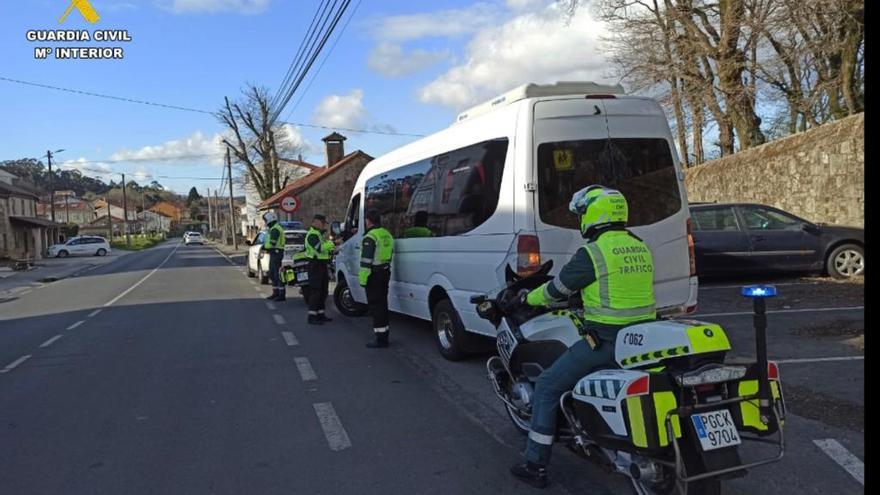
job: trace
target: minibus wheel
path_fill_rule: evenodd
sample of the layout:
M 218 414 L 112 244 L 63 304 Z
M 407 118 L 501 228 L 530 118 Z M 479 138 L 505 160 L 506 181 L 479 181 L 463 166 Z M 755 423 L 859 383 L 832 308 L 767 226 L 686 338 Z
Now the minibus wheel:
M 350 317 L 357 317 L 365 315 L 369 308 L 367 305 L 355 301 L 347 284 L 344 278 L 340 277 L 334 290 L 334 302 L 337 309 L 344 315 Z
M 464 349 L 463 345 L 466 337 L 464 327 L 458 314 L 450 300 L 444 299 L 437 303 L 432 314 L 432 324 L 435 331 L 436 341 L 440 354 L 449 361 L 458 361 L 464 359 L 468 354 Z

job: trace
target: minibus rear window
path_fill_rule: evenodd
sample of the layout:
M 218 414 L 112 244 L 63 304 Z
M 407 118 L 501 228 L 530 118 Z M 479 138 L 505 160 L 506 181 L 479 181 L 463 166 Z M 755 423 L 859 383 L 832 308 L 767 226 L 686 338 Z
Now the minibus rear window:
M 598 184 L 621 191 L 629 201 L 629 226 L 636 226 L 653 224 L 678 212 L 682 205 L 673 159 L 666 139 L 644 138 L 616 138 L 611 139 L 566 141 L 543 143 L 538 146 L 538 166 L 539 212 L 541 220 L 546 224 L 575 229 L 579 228 L 579 218 L 567 209 L 573 193 L 589 185 Z

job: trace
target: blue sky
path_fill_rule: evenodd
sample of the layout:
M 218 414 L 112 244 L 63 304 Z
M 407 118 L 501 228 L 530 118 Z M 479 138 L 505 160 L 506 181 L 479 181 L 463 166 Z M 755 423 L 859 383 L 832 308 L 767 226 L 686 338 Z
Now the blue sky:
M 302 86 L 281 115 L 289 122 L 425 135 L 450 125 L 459 110 L 523 83 L 583 79 L 607 82 L 607 72 L 597 46 L 601 28 L 582 10 L 567 23 L 555 0 L 439 0 L 431 2 L 363 0 L 309 89 Z M 56 23 L 70 0 L 31 0 L 7 6 L 0 20 L 0 77 L 211 111 L 220 107 L 224 96 L 236 97 L 244 84 L 250 81 L 276 91 L 320 1 L 312 0 L 90 0 L 102 19 L 91 26 L 74 10 L 62 27 Z M 219 186 L 221 171 L 216 140 L 223 128 L 209 115 L 97 98 L 0 81 L 0 160 L 42 156 L 47 149 L 66 149 L 55 158 L 66 167 L 84 168 L 86 175 L 100 175 L 94 171 L 123 172 L 143 183 L 154 179 L 176 191 Z M 134 41 L 128 43 L 38 43 L 25 40 L 28 29 L 127 29 Z M 125 60 L 34 60 L 35 46 L 105 46 L 123 46 Z M 348 136 L 346 151 L 360 149 L 376 157 L 416 138 L 341 131 Z M 321 138 L 331 130 L 293 125 L 290 130 L 301 145 L 305 159 L 320 166 L 325 163 Z M 329 51 L 329 43 L 307 81 Z M 171 159 L 196 154 L 204 158 Z

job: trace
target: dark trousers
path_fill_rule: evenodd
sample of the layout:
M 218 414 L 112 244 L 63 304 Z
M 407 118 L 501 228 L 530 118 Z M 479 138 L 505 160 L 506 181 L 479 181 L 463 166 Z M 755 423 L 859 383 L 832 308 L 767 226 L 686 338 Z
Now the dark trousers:
M 380 329 L 387 331 L 388 323 L 388 297 L 390 277 L 390 269 L 381 269 L 373 268 L 368 278 L 365 289 L 368 303 L 373 319 L 373 330 Z
M 273 287 L 273 291 L 284 292 L 284 284 L 281 280 L 280 275 L 280 271 L 284 255 L 283 250 L 276 250 L 270 250 L 269 267 L 268 266 L 269 274 L 269 278 Z
M 326 299 L 328 292 L 329 283 L 328 270 L 328 261 L 324 260 L 310 260 L 308 269 L 309 283 L 309 296 L 308 307 L 310 315 L 315 315 L 324 314 Z

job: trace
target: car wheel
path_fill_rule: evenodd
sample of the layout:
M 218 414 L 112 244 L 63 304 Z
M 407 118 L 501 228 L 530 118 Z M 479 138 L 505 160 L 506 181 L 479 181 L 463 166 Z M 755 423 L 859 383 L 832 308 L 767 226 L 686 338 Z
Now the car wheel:
M 334 290 L 334 303 L 337 309 L 344 315 L 350 317 L 357 317 L 365 315 L 370 308 L 366 305 L 358 302 L 354 299 L 350 288 L 344 280 L 340 280 L 337 284 Z
M 268 275 L 263 272 L 261 263 L 259 261 L 257 264 L 257 277 L 260 283 L 264 285 L 268 285 Z
M 100 257 L 103 256 L 104 256 L 108 253 L 107 252 L 104 248 L 101 248 L 97 250 L 96 255 Z
M 842 279 L 854 277 L 863 274 L 865 269 L 864 260 L 864 249 L 856 244 L 844 244 L 834 249 L 830 254 L 826 262 L 826 269 L 828 274 L 834 278 Z
M 62 250 L 58 252 L 57 257 L 61 258 L 65 258 L 69 256 L 69 252 L 65 250 Z
M 458 314 L 450 300 L 445 299 L 437 303 L 432 314 L 432 323 L 435 332 L 438 349 L 441 355 L 446 359 L 452 361 L 458 361 L 467 357 L 468 355 L 463 346 L 466 332 Z

